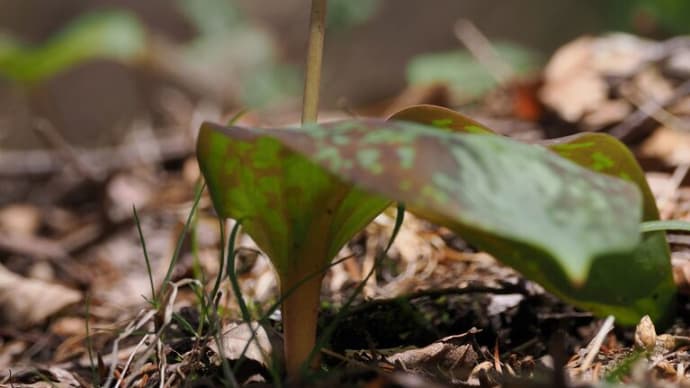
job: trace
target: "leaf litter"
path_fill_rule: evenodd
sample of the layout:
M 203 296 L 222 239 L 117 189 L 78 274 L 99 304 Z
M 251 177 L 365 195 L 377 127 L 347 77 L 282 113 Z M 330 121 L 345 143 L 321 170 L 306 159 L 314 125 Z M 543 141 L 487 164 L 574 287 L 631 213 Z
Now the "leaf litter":
M 69 191 L 46 204 L 9 201 L 0 205 L 0 226 L 4 234 L 11 232 L 22 238 L 0 240 L 2 260 L 0 346 L 0 386 L 127 386 L 180 385 L 192 379 L 211 384 L 226 382 L 223 357 L 236 367 L 239 347 L 251 338 L 246 331 L 259 326 L 240 322 L 238 304 L 228 284 L 223 282 L 218 300 L 224 343 L 220 352 L 198 310 L 197 288 L 211 283 L 218 270 L 219 231 L 208 197 L 202 198 L 192 235 L 183 241 L 181 255 L 170 280 L 178 285 L 164 300 L 163 315 L 144 300 L 151 297 L 148 275 L 129 207 L 137 201 L 155 285 L 160 286 L 191 204 L 198 169 L 189 150 L 162 157 L 177 166 L 171 169 L 158 161 L 145 168 L 118 167 L 104 173 L 112 178 L 82 191 L 82 206 L 63 200 Z M 687 296 L 678 303 L 681 319 L 662 331 L 644 319 L 635 331 L 613 327 L 562 302 L 444 229 L 408 215 L 398 240 L 342 322 L 322 357 L 331 372 L 313 385 L 335 386 L 366 382 L 373 386 L 553 386 L 564 375 L 572 383 L 605 386 L 606 377 L 621 375 L 623 381 L 640 386 L 688 385 L 687 329 Z M 690 189 L 682 140 L 684 135 L 667 119 L 639 149 L 663 219 L 690 219 Z M 375 255 L 385 245 L 393 224 L 393 215 L 385 212 L 344 247 L 326 276 L 322 289 L 321 328 L 325 327 L 373 263 Z M 277 286 L 268 261 L 246 235 L 239 236 L 238 274 L 243 294 L 258 315 L 276 300 Z M 244 381 L 271 381 L 269 349 L 280 349 L 278 315 L 263 324 L 257 346 L 251 345 L 236 375 Z M 669 233 L 675 282 L 690 291 L 690 239 L 683 233 Z M 641 88 L 661 99 L 669 98 L 669 84 L 677 88 L 678 80 L 665 81 L 653 73 L 630 78 Z M 605 103 L 584 108 L 589 121 L 577 121 L 578 125 L 614 128 L 624 120 L 620 112 L 595 114 L 596 108 L 611 109 Z M 680 102 L 667 107 L 676 118 L 685 118 Z M 55 182 L 74 182 L 58 174 Z M 634 92 L 626 103 L 635 106 Z M 203 276 L 204 282 L 189 281 Z M 129 203 L 116 203 L 124 197 Z

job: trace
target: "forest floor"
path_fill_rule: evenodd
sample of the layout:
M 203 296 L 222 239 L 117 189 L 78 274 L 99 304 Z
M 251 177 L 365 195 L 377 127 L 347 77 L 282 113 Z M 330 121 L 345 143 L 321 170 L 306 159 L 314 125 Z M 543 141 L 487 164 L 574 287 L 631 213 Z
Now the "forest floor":
M 192 150 L 198 121 L 191 114 L 186 125 L 190 130 L 169 138 L 148 138 L 118 147 L 81 152 L 60 142 L 56 131 L 44 127 L 53 149 L 5 156 L 0 171 L 0 192 L 11 199 L 0 206 L 0 387 L 161 386 L 218 386 L 232 381 L 253 386 L 275 385 L 280 355 L 280 315 L 275 313 L 258 322 L 277 297 L 277 285 L 271 265 L 245 234 L 240 236 L 237 268 L 242 293 L 256 321 L 242 322 L 236 298 L 227 280 L 221 282 L 217 316 L 201 307 L 199 289 L 210 290 L 219 270 L 220 228 L 207 193 L 203 194 L 188 233 L 184 234 L 200 173 Z M 646 354 L 635 343 L 657 331 L 652 322 L 644 321 L 636 328 L 619 327 L 611 319 L 595 317 L 561 301 L 446 230 L 408 215 L 393 247 L 342 318 L 336 321 L 335 314 L 370 270 L 391 235 L 395 214 L 386 211 L 346 246 L 327 273 L 322 288 L 321 330 L 335 324 L 333 339 L 322 352 L 323 371 L 309 380 L 307 386 L 425 387 L 468 386 L 603 386 L 608 381 L 640 386 L 690 386 L 686 370 L 690 364 L 689 300 L 684 294 L 690 287 L 690 236 L 669 232 L 675 280 L 681 291 L 677 304 L 678 317 L 670 327 L 660 328 L 654 349 Z M 664 55 L 632 59 L 610 41 L 612 57 L 584 67 L 577 56 L 590 55 L 594 41 L 574 43 L 533 80 L 509 81 L 464 111 L 502 134 L 529 141 L 587 130 L 606 131 L 626 141 L 642 163 L 663 219 L 690 219 L 690 70 L 670 67 L 679 48 L 668 47 Z M 381 117 L 401 106 L 420 102 L 456 106 L 453 92 L 441 84 L 408 89 L 397 98 L 361 112 Z M 171 277 L 172 286 L 159 307 L 147 302 L 152 286 L 158 290 L 177 251 L 178 255 Z M 224 339 L 220 350 L 210 328 L 215 323 Z M 251 114 L 244 119 L 244 124 L 262 124 Z M 139 225 L 149 261 L 145 260 Z M 629 61 L 627 69 L 615 68 Z M 339 112 L 323 116 L 347 116 Z

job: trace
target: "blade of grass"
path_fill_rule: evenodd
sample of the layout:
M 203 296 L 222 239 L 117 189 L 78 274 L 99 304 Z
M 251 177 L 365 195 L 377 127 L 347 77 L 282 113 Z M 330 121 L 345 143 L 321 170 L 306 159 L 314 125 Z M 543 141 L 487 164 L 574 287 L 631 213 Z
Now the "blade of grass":
M 246 114 L 249 110 L 245 108 L 242 108 L 236 113 L 228 120 L 227 125 L 230 126 L 234 125 L 240 118 Z
M 91 336 L 89 323 L 90 317 L 90 296 L 91 295 L 87 294 L 85 300 L 85 316 L 85 330 L 87 350 L 91 372 L 92 378 L 92 383 L 96 386 L 100 386 L 100 380 L 97 369 L 95 359 L 94 361 L 93 342 Z
M 199 334 L 192 326 L 190 322 L 186 320 L 183 316 L 177 313 L 173 313 L 172 318 L 172 319 L 179 324 L 181 328 L 189 332 L 189 334 L 196 337 L 200 335 Z
M 236 298 L 241 311 L 243 320 L 247 323 L 250 323 L 251 319 L 251 315 L 244 300 L 237 276 L 235 266 L 235 260 L 237 252 L 235 248 L 236 240 L 238 234 L 241 227 L 241 221 L 237 220 L 234 226 L 228 241 L 227 275 L 231 283 L 231 286 Z
M 646 221 L 641 224 L 641 232 L 644 233 L 662 231 L 667 231 L 672 230 L 690 232 L 690 222 L 686 221 L 678 220 L 656 220 L 652 221 Z
M 163 282 L 159 294 L 164 294 L 168 287 L 175 266 L 179 258 L 184 240 L 189 230 L 189 226 L 198 207 L 205 185 L 206 184 L 199 181 L 195 190 L 195 195 L 192 207 L 184 225 L 183 230 L 178 238 L 176 246 Z
M 159 302 L 157 299 L 155 289 L 152 270 L 150 258 L 147 248 L 145 239 L 142 231 L 140 219 L 135 205 L 132 206 L 134 219 L 137 230 L 142 248 L 145 261 L 150 284 L 151 292 L 151 299 L 154 308 L 158 308 Z
M 393 244 L 400 230 L 404 220 L 405 208 L 404 204 L 398 204 L 397 209 L 395 224 L 389 240 L 384 250 L 378 254 L 374 264 L 363 280 L 359 284 L 355 290 L 339 310 L 331 323 L 325 328 L 323 333 L 318 340 L 307 361 L 303 366 L 303 373 L 308 371 L 304 366 L 311 365 L 312 360 L 320 353 L 320 351 L 330 339 L 331 336 L 338 324 L 345 316 L 348 311 L 349 306 L 353 303 L 356 297 L 362 292 L 368 281 L 387 255 L 389 250 Z
M 225 231 L 225 221 L 219 218 L 220 241 L 219 264 L 219 268 L 214 285 L 211 292 L 209 297 L 209 301 L 211 305 L 215 305 L 217 295 L 224 275 L 225 255 L 226 248 L 225 239 L 226 234 Z
M 262 324 L 266 324 L 271 315 L 277 310 L 279 309 L 284 300 L 290 296 L 299 287 L 316 276 L 320 276 L 332 267 L 354 257 L 355 256 L 352 255 L 336 260 L 326 265 L 320 269 L 311 273 L 302 279 L 290 288 L 271 305 L 257 321 Z M 236 374 L 243 362 L 243 358 L 256 335 L 256 329 L 252 329 L 252 335 L 250 341 L 248 341 L 242 351 L 238 360 L 233 367 L 233 370 Z

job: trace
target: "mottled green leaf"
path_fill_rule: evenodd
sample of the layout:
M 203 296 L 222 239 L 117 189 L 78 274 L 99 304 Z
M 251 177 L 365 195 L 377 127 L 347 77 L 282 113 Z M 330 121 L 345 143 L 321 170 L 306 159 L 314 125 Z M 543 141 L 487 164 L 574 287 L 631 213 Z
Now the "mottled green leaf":
M 663 232 L 645 233 L 638 246 L 632 253 L 619 255 L 610 255 L 595 262 L 590 274 L 590 278 L 585 288 L 578 290 L 578 295 L 559 294 L 566 300 L 583 299 L 586 290 L 587 298 L 595 300 L 597 294 L 615 296 L 621 300 L 641 307 L 626 312 L 622 311 L 617 313 L 619 322 L 636 323 L 639 318 L 636 313 L 647 309 L 659 319 L 666 316 L 673 304 L 675 289 L 672 279 L 669 248 Z M 638 186 L 643 198 L 643 221 L 657 220 L 659 216 L 655 200 L 645 178 L 644 173 L 632 154 L 625 145 L 610 135 L 598 133 L 583 133 L 564 138 L 545 141 L 542 144 L 563 157 L 593 171 L 630 181 Z M 420 105 L 407 108 L 393 115 L 390 119 L 411 121 L 463 132 L 474 132 L 478 127 L 487 132 L 492 132 L 482 125 L 453 110 L 429 105 Z M 608 309 L 581 303 L 580 305 L 599 311 L 603 314 L 616 313 L 616 309 Z M 532 277 L 529 273 L 525 273 L 527 277 Z
M 593 284 L 588 274 L 595 257 L 630 251 L 639 241 L 639 221 L 641 217 L 640 193 L 631 184 L 586 170 L 539 147 L 521 144 L 502 137 L 476 134 L 457 134 L 411 123 L 390 123 L 371 121 L 348 121 L 327 125 L 312 125 L 302 128 L 263 131 L 307 156 L 344 180 L 355 182 L 364 188 L 406 204 L 413 212 L 452 229 L 469 241 L 571 301 L 599 312 L 611 311 L 628 320 L 643 313 L 655 314 L 647 305 L 636 305 L 638 294 L 620 297 L 612 287 L 607 293 L 602 292 L 600 278 Z
M 454 131 L 470 133 L 479 133 L 490 134 L 494 132 L 486 127 L 470 118 L 448 108 L 432 105 L 415 105 L 396 112 L 388 120 L 408 121 Z
M 643 220 L 657 220 L 659 216 L 654 197 L 647 182 L 643 171 L 634 156 L 626 146 L 614 137 L 603 133 L 583 133 L 561 138 L 544 141 L 543 144 L 561 156 L 591 170 L 628 180 L 636 184 L 643 195 L 644 204 L 643 215 Z
M 670 316 L 676 292 L 676 287 L 673 281 L 669 247 L 663 230 L 644 234 L 639 245 L 631 254 L 612 256 L 603 262 L 611 265 L 603 265 L 599 270 L 602 274 L 598 277 L 601 282 L 614 284 L 620 294 L 625 295 L 634 293 L 639 295 L 639 302 L 651 306 L 655 306 L 659 316 L 655 321 L 667 321 Z M 643 197 L 643 221 L 659 220 L 659 215 L 655 200 L 642 169 L 629 149 L 613 136 L 601 133 L 583 133 L 564 138 L 546 141 L 545 145 L 562 156 L 588 169 L 627 180 L 637 185 Z M 640 294 L 641 288 L 647 290 L 647 294 Z M 619 274 L 616 276 L 610 276 L 606 274 Z
M 241 220 L 244 229 L 270 258 L 282 279 L 292 276 L 298 276 L 297 280 L 322 269 L 354 234 L 363 228 L 388 205 L 390 201 L 355 188 L 350 184 L 337 179 L 299 154 L 285 147 L 277 140 L 267 135 L 273 132 L 233 127 L 222 127 L 211 124 L 203 124 L 199 135 L 197 153 L 201 169 L 206 180 L 215 207 L 220 216 Z
M 103 11 L 84 14 L 42 45 L 33 47 L 23 44 L 8 36 L 0 36 L 0 75 L 19 82 L 30 83 L 39 82 L 80 63 L 97 58 L 103 58 L 121 60 L 131 60 L 143 54 L 146 43 L 144 28 L 134 15 L 122 11 Z

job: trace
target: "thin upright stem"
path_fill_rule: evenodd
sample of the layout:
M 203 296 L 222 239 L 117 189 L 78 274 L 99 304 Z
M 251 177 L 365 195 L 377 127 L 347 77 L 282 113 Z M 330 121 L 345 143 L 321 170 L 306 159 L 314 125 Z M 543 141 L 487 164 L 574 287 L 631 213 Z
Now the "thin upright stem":
M 323 50 L 325 31 L 325 21 L 327 5 L 327 0 L 312 0 L 306 66 L 306 70 L 303 99 L 302 123 L 316 122 L 318 113 L 320 84 Z

